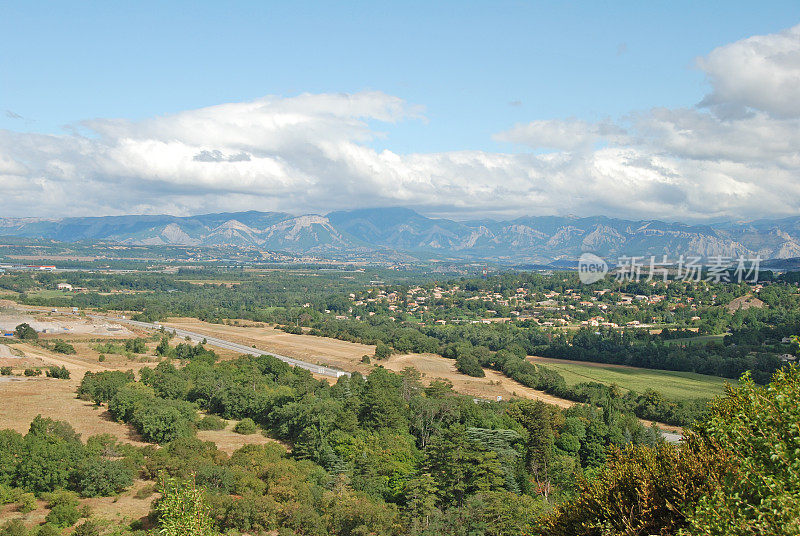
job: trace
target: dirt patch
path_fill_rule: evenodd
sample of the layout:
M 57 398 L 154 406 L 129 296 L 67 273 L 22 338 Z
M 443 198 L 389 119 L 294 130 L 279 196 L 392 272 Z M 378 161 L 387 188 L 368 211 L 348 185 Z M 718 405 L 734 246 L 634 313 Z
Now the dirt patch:
M 128 329 L 120 324 L 76 315 L 53 312 L 26 312 L 15 309 L 0 310 L 0 330 L 11 332 L 20 324 L 27 323 L 35 330 L 45 337 L 50 336 L 64 337 L 75 336 L 110 337 L 130 337 L 134 334 Z
M 96 407 L 93 403 L 77 399 L 75 393 L 79 379 L 62 380 L 47 378 L 31 378 L 26 380 L 0 383 L 0 395 L 4 403 L 0 406 L 0 429 L 12 429 L 20 433 L 27 433 L 32 420 L 38 415 L 68 422 L 84 439 L 97 434 L 111 434 L 120 440 L 140 446 L 145 445 L 130 426 L 112 420 L 105 409 Z
M 221 430 L 205 431 L 197 431 L 197 437 L 202 440 L 214 442 L 219 450 L 231 454 L 238 449 L 246 445 L 261 445 L 269 443 L 278 443 L 288 449 L 287 445 L 275 439 L 269 438 L 258 432 L 253 434 L 245 435 L 234 432 L 233 428 L 238 421 L 227 420 L 225 429 Z
M 374 355 L 375 346 L 348 342 L 334 339 L 309 335 L 295 335 L 270 327 L 248 327 L 211 324 L 195 319 L 175 318 L 163 323 L 166 328 L 173 327 L 220 338 L 248 346 L 256 345 L 257 348 L 309 362 L 339 368 L 344 370 L 365 372 L 372 369 L 368 366 L 362 366 L 361 359 L 363 355 Z
M 761 300 L 752 295 L 746 295 L 733 299 L 726 307 L 729 313 L 733 313 L 738 310 L 745 310 L 751 308 L 756 308 L 760 309 L 765 307 L 765 303 Z
M 428 384 L 436 379 L 443 379 L 451 381 L 455 391 L 478 398 L 497 400 L 499 396 L 504 400 L 516 397 L 538 400 L 564 408 L 571 407 L 574 403 L 522 385 L 498 372 L 490 369 L 484 369 L 486 376 L 482 378 L 475 378 L 462 374 L 456 370 L 454 361 L 435 354 L 405 354 L 392 356 L 388 359 L 378 362 L 386 368 L 398 372 L 407 367 L 412 367 L 418 370 L 423 376 L 423 383 Z

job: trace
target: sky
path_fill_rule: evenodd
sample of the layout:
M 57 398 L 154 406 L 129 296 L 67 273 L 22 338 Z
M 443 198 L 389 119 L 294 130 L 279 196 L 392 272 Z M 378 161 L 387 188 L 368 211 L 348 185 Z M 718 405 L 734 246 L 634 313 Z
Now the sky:
M 465 218 L 556 214 L 595 215 L 694 222 L 800 215 L 800 2 L 787 2 L 488 2 L 0 2 L 0 217 L 48 217 L 146 213 L 187 214 L 239 210 L 279 210 L 298 214 L 377 206 L 408 206 L 428 215 Z

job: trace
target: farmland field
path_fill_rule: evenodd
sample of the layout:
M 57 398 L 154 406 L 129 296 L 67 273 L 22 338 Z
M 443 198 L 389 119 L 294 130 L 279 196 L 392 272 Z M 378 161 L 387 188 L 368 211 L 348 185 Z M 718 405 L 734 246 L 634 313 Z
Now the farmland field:
M 569 385 L 585 382 L 596 382 L 608 385 L 613 383 L 627 390 L 633 390 L 641 393 L 648 389 L 655 389 L 669 398 L 680 400 L 699 398 L 708 398 L 722 394 L 725 383 L 731 381 L 720 377 L 685 372 L 667 371 L 596 363 L 578 362 L 566 360 L 537 357 L 532 357 L 530 362 L 543 365 L 560 373 Z

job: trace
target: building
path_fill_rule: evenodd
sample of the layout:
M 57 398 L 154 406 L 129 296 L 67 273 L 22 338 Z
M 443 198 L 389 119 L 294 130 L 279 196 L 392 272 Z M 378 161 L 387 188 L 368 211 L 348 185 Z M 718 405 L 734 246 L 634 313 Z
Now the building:
M 73 290 L 73 286 L 71 284 L 65 283 L 58 283 L 57 285 L 57 289 L 63 291 L 71 291 Z

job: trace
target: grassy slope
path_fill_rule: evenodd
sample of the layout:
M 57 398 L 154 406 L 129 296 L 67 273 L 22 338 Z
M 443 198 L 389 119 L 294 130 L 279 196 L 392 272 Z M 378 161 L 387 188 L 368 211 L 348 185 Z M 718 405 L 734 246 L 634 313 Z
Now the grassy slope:
M 592 381 L 605 384 L 615 383 L 624 389 L 637 391 L 641 393 L 650 388 L 660 392 L 665 396 L 676 399 L 709 398 L 722 393 L 725 382 L 730 380 L 717 377 L 687 372 L 678 372 L 639 368 L 625 368 L 599 365 L 595 364 L 589 365 L 578 363 L 550 360 L 544 363 L 534 359 L 534 362 L 555 370 L 564 377 L 568 385 L 584 382 Z

